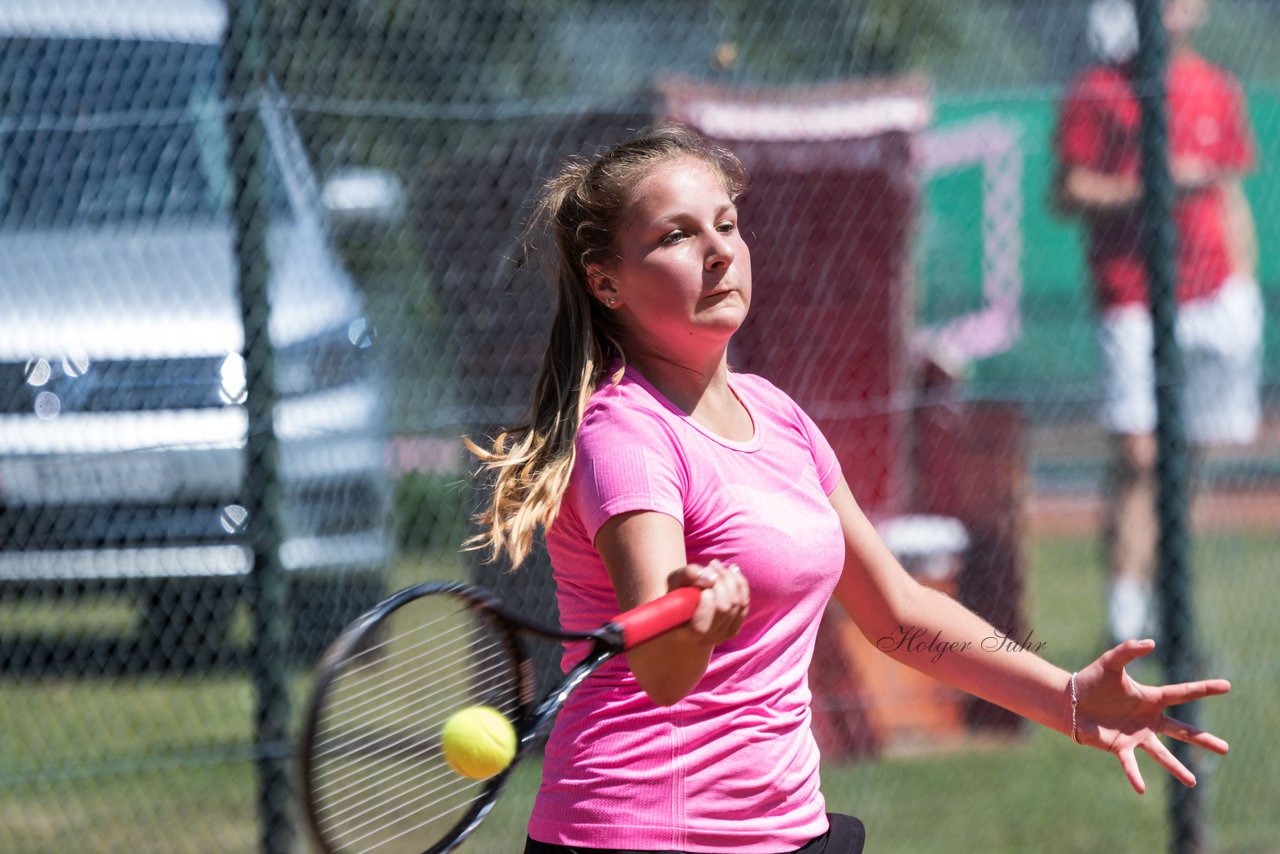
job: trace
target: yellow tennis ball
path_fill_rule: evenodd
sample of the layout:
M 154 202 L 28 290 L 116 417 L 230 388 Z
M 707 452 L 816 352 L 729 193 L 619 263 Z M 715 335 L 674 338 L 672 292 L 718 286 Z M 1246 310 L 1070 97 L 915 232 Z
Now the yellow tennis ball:
M 447 720 L 441 731 L 441 745 L 444 758 L 452 769 L 463 776 L 478 780 L 486 779 L 503 771 L 514 759 L 517 747 L 516 731 L 505 716 L 490 706 L 477 705 L 462 709 Z

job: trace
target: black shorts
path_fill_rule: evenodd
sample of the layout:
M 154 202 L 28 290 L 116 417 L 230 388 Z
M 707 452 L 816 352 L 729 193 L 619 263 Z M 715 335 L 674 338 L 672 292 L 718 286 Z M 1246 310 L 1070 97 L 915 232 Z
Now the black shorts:
M 828 831 L 791 854 L 862 854 L 865 840 L 865 828 L 861 821 L 855 817 L 834 813 L 828 813 L 830 826 Z M 587 848 L 545 843 L 528 838 L 523 854 L 682 854 L 679 852 L 664 852 Z

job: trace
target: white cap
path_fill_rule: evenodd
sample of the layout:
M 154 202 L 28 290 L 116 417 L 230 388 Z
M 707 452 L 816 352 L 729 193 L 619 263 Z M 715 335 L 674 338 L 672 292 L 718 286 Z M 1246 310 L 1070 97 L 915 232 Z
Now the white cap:
M 1087 20 L 1087 38 L 1090 51 L 1097 60 L 1109 64 L 1119 64 L 1130 60 L 1137 52 L 1139 44 L 1138 24 L 1131 0 L 1094 0 L 1089 9 Z

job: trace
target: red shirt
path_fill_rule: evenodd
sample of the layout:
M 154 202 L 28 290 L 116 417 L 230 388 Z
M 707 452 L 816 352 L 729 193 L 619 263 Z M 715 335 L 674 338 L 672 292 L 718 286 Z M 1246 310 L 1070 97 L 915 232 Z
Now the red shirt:
M 1129 68 L 1098 66 L 1087 70 L 1073 83 L 1062 106 L 1055 140 L 1056 152 L 1064 168 L 1080 167 L 1120 177 L 1139 176 L 1141 110 Z M 1229 74 L 1189 51 L 1173 59 L 1168 76 L 1169 122 L 1172 156 L 1195 156 L 1211 167 L 1242 172 L 1253 166 L 1253 143 L 1239 86 Z M 1213 293 L 1232 272 L 1224 225 L 1222 191 L 1217 188 L 1178 194 L 1172 211 L 1177 230 L 1177 295 L 1180 303 Z M 1136 208 L 1089 216 L 1090 234 L 1089 258 L 1098 304 L 1103 307 L 1147 302 L 1141 220 Z

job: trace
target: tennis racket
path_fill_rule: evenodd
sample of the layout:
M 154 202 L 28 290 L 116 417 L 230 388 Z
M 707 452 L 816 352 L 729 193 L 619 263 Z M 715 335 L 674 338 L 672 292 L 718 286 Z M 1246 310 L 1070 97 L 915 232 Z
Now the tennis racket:
M 689 622 L 699 601 L 700 589 L 682 588 L 620 615 L 592 632 L 570 632 L 540 626 L 513 613 L 487 590 L 462 584 L 430 583 L 401 590 L 357 619 L 333 643 L 322 657 L 306 717 L 301 754 L 304 797 L 310 830 L 320 849 L 329 853 L 366 851 L 440 854 L 451 851 L 478 827 L 495 803 L 512 768 L 526 755 L 576 686 L 610 658 Z M 476 705 L 492 706 L 512 723 L 517 737 L 516 759 L 503 771 L 485 780 L 473 780 L 454 771 L 442 757 L 440 728 L 456 711 Z M 585 657 L 539 700 L 532 661 L 524 649 L 529 636 L 584 643 Z

